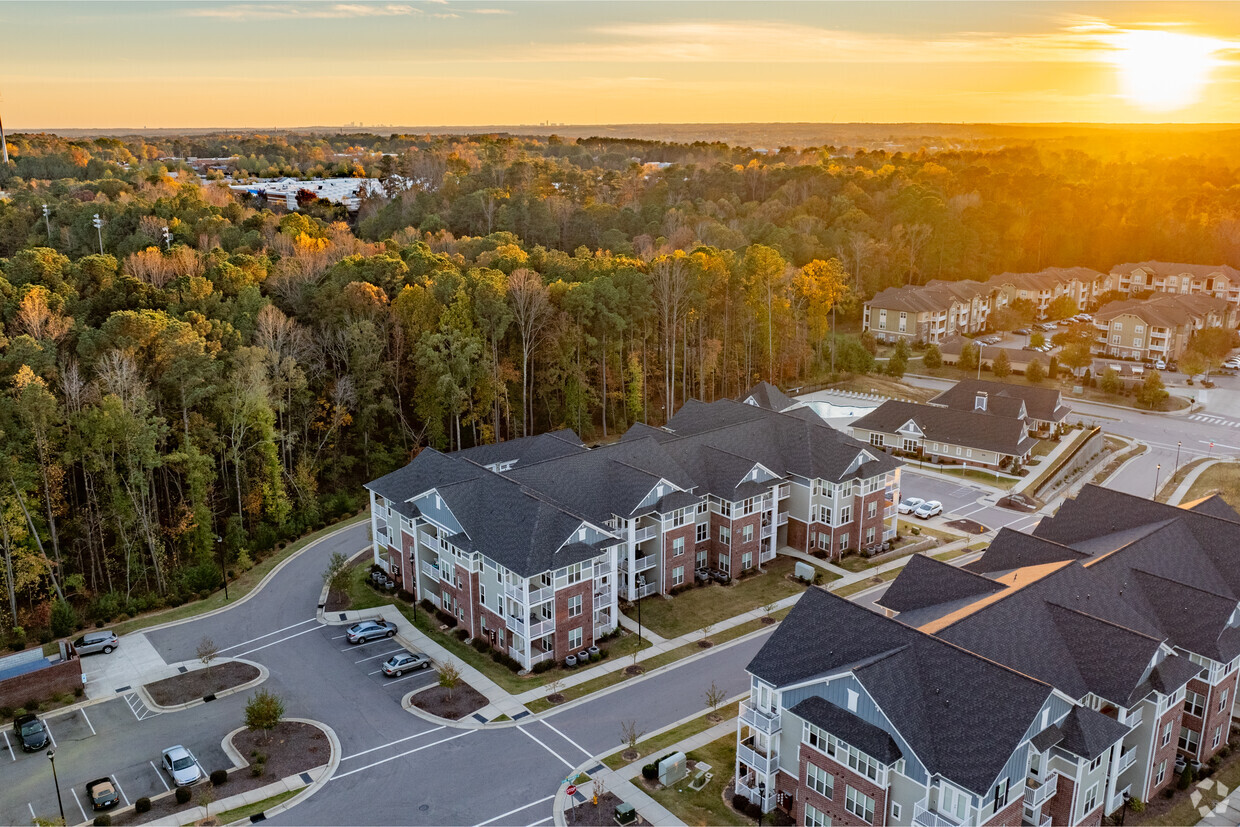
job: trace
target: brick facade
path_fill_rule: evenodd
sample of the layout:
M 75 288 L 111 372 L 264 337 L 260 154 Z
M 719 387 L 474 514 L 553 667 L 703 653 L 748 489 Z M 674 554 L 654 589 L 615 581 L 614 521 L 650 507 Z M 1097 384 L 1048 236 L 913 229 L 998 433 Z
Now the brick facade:
M 1190 715 L 1186 709 L 1181 726 L 1200 732 L 1200 738 L 1196 759 L 1204 764 L 1227 743 L 1237 688 L 1237 680 L 1240 675 L 1240 670 L 1223 677 L 1218 684 L 1211 686 L 1204 680 L 1195 679 L 1188 684 L 1187 689 L 1205 696 L 1204 719 Z M 1219 730 L 1219 742 L 1216 747 L 1213 742 L 1215 729 Z
M 593 633 L 593 581 L 588 579 L 557 591 L 553 600 L 555 622 L 554 641 L 554 650 L 556 659 L 561 660 L 570 654 L 574 654 L 594 644 Z M 582 596 L 581 612 L 575 616 L 569 617 L 569 602 L 571 598 L 578 595 Z M 570 647 L 568 639 L 569 631 L 574 628 L 581 628 L 582 638 L 580 646 Z
M 806 523 L 790 517 L 787 523 L 787 529 L 786 544 L 791 548 L 808 553 L 812 550 L 809 545 L 809 529 Z
M 1023 816 L 1023 794 L 1014 797 L 997 813 L 985 822 L 986 827 L 1021 827 Z
M 887 804 L 887 790 L 865 777 L 834 761 L 805 744 L 801 744 L 799 752 L 799 794 L 796 804 L 796 820 L 798 824 L 805 824 L 805 802 L 810 802 L 817 809 L 830 817 L 833 825 L 881 827 L 886 824 Z M 848 785 L 874 800 L 874 821 L 866 822 L 846 809 L 846 789 Z M 830 799 L 810 789 L 805 783 L 807 764 L 812 764 L 830 774 L 833 780 L 833 791 Z M 907 822 L 911 816 L 911 812 L 907 817 L 902 814 L 901 822 Z
M 1153 755 L 1147 773 L 1149 783 L 1143 799 L 1148 802 L 1162 789 L 1170 783 L 1175 776 L 1174 767 L 1178 744 L 1180 726 L 1183 716 L 1183 705 L 1175 705 L 1161 716 L 1156 724 Z M 1161 784 L 1157 782 L 1157 770 L 1160 763 L 1167 760 L 1167 770 Z M 1164 746 L 1162 742 L 1164 728 L 1169 723 L 1172 725 L 1169 739 Z
M 29 700 L 45 700 L 56 694 L 71 693 L 82 687 L 82 672 L 80 658 L 74 656 L 71 660 L 58 662 L 41 669 L 0 681 L 0 706 L 16 708 L 21 707 Z
M 1076 789 L 1074 780 L 1060 773 L 1057 783 L 1056 791 L 1049 801 L 1043 804 L 1041 811 L 1043 816 L 1050 816 L 1054 827 L 1071 824 L 1071 811 Z
M 696 524 L 691 522 L 683 526 L 669 530 L 663 534 L 662 541 L 663 545 L 661 594 L 669 594 L 674 585 L 673 580 L 673 570 L 680 567 L 684 568 L 682 584 L 692 585 L 694 581 L 696 542 Z M 679 555 L 674 554 L 674 546 L 677 539 L 683 540 L 683 548 Z
M 749 568 L 756 568 L 760 560 L 761 526 L 762 512 L 756 512 L 749 515 L 735 518 L 732 523 L 732 539 L 730 559 L 731 566 L 730 570 L 733 577 L 737 577 L 745 568 L 742 563 L 743 555 L 748 552 L 751 556 Z M 752 531 L 752 535 L 749 541 L 744 540 L 746 527 Z

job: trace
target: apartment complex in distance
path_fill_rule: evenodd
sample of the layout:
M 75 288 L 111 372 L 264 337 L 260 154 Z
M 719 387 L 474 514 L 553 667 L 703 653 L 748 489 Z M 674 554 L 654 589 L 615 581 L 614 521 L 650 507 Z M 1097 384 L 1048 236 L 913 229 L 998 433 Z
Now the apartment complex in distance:
M 1227 742 L 1240 675 L 1240 516 L 1217 497 L 1175 507 L 1089 485 L 1028 536 L 1003 529 L 981 559 L 962 569 L 916 555 L 878 601 L 885 618 L 812 588 L 750 664 L 751 694 L 738 723 L 738 790 L 769 808 L 782 807 L 801 823 L 958 827 L 962 825 L 1097 825 L 1129 797 L 1147 801 L 1174 781 L 1176 757 L 1206 762 Z
M 1202 294 L 1156 293 L 1145 298 L 1123 300 L 1106 304 L 1096 312 L 1094 322 L 1097 332 L 1096 347 L 1103 355 L 1140 360 L 1178 360 L 1187 348 L 1193 333 L 1209 327 L 1235 328 L 1238 310 L 1237 305 L 1220 298 Z
M 773 410 L 753 400 L 784 402 L 767 388 L 745 393 L 746 403 L 722 400 L 707 404 L 690 400 L 662 429 L 636 424 L 618 443 L 588 450 L 572 432 L 562 431 L 446 454 L 427 448 L 405 467 L 369 483 L 375 560 L 406 590 L 454 615 L 471 636 L 485 638 L 529 669 L 540 661 L 576 653 L 616 627 L 619 601 L 664 594 L 693 581 L 695 570 L 707 567 L 732 577 L 772 560 L 778 547 L 821 548 L 837 557 L 846 550 L 875 547 L 895 534 L 895 505 L 899 498 L 899 461 L 835 431 L 809 409 Z
M 1185 295 L 1203 295 L 1220 299 L 1240 308 L 1240 271 L 1228 265 L 1218 266 L 1147 261 L 1139 263 L 1122 264 L 1115 266 L 1103 280 L 1102 291 L 1116 291 L 1127 294 L 1152 292 Z

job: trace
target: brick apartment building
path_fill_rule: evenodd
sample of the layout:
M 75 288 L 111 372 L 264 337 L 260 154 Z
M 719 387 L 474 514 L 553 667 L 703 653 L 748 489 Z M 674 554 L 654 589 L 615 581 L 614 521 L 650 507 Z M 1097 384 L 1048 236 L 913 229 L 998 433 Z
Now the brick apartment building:
M 1116 291 L 1127 294 L 1152 292 L 1185 295 L 1205 295 L 1224 300 L 1235 306 L 1240 306 L 1240 271 L 1228 265 L 1204 265 L 1147 261 L 1116 265 L 1103 280 L 1102 289 L 1106 291 Z
M 1183 295 L 1167 293 L 1157 293 L 1146 298 L 1125 300 L 1108 304 L 1097 312 L 1094 323 L 1096 331 L 1095 350 L 1103 355 L 1142 360 L 1178 360 L 1187 348 L 1194 332 L 1211 327 L 1235 328 L 1237 319 L 1237 306 L 1219 298 L 1202 294 Z
M 894 535 L 900 462 L 831 428 L 809 409 L 773 410 L 762 403 L 785 405 L 783 394 L 759 387 L 741 397 L 747 401 L 688 402 L 662 429 L 636 424 L 618 443 L 590 450 L 569 430 L 444 454 L 427 448 L 405 467 L 369 483 L 375 559 L 403 588 L 453 614 L 472 637 L 483 637 L 530 669 L 540 661 L 576 653 L 616 627 L 619 604 L 692 584 L 697 569 L 711 569 L 734 577 L 774 559 L 777 548 L 825 549 L 835 558 L 847 550 L 878 546 Z

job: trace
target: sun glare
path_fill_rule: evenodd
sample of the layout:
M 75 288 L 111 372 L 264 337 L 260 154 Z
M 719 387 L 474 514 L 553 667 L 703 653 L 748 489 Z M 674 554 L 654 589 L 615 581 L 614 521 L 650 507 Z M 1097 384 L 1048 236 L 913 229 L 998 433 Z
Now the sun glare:
M 1116 34 L 1110 39 L 1116 50 L 1111 59 L 1118 66 L 1124 97 L 1143 108 L 1155 110 L 1172 110 L 1185 107 L 1196 102 L 1209 79 L 1210 71 L 1216 63 L 1215 55 L 1225 44 L 1207 37 L 1153 30 L 1133 30 Z

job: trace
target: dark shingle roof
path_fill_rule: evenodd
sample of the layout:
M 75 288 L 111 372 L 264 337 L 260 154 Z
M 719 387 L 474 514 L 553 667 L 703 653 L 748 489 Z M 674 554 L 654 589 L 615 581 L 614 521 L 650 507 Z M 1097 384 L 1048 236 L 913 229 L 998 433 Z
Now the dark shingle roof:
M 782 412 L 798 403 L 769 382 L 760 381 L 739 398 L 744 403 L 750 403 L 773 411 Z
M 1058 562 L 1088 559 L 1088 554 L 1004 527 L 996 535 L 995 539 L 979 559 L 965 567 L 968 571 L 980 574 L 987 574 Z
M 988 393 L 987 410 L 1000 415 L 1014 415 L 1011 411 L 1023 401 L 1028 417 L 1039 420 L 1055 422 L 1061 421 L 1070 411 L 1062 402 L 1060 391 L 1050 388 L 1038 388 L 985 380 L 966 379 L 958 382 L 952 387 L 930 400 L 930 404 L 968 411 L 974 410 L 977 393 L 982 392 Z
M 1235 522 L 1240 522 L 1240 514 L 1234 509 L 1218 494 L 1213 494 L 1204 498 L 1188 503 L 1182 503 L 1181 507 L 1203 514 Z
M 502 463 L 515 462 L 522 465 L 540 462 L 559 457 L 582 453 L 587 450 L 578 435 L 569 428 L 551 432 L 490 444 L 481 445 L 458 451 L 452 454 L 484 466 Z
M 851 670 L 894 727 L 932 773 L 938 773 L 978 794 L 986 792 L 1015 750 L 1051 692 L 1049 686 L 815 587 L 809 589 L 747 667 L 758 678 L 781 687 Z
M 970 447 L 1009 455 L 1022 456 L 1034 447 L 1036 440 L 1024 434 L 1024 421 L 1009 418 L 897 400 L 887 400 L 872 412 L 850 423 L 851 428 L 894 434 L 906 423 L 912 420 L 928 440 Z
M 812 696 L 801 701 L 790 709 L 792 713 L 819 727 L 884 764 L 890 765 L 902 757 L 900 749 L 889 733 L 852 713 L 820 697 Z
M 897 612 L 903 612 L 935 606 L 963 599 L 977 597 L 1003 590 L 1005 586 L 978 574 L 972 573 L 925 555 L 918 554 L 912 556 L 891 585 L 877 602 L 881 606 Z
M 1130 728 L 1114 719 L 1087 707 L 1075 706 L 1059 725 L 1062 736 L 1056 745 L 1060 748 L 1091 761 L 1109 749 L 1129 732 Z

